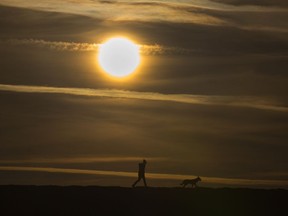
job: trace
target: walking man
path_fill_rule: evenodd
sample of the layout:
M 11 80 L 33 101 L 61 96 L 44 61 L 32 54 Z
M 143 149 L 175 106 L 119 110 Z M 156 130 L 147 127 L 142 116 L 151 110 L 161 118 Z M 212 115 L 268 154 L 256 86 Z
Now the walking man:
M 145 167 L 147 163 L 148 162 L 144 159 L 142 163 L 139 163 L 138 175 L 138 179 L 136 180 L 132 186 L 133 187 L 135 187 L 138 182 L 139 182 L 142 178 L 145 186 L 146 188 L 147 186 L 145 176 Z

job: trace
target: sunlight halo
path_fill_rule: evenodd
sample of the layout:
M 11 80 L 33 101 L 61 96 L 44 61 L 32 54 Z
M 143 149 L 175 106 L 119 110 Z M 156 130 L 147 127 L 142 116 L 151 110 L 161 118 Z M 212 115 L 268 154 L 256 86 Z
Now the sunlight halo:
M 104 71 L 110 75 L 114 77 L 119 77 L 117 78 L 125 77 L 129 75 L 134 72 L 140 63 L 139 46 L 130 40 L 126 38 L 119 37 L 115 37 L 110 39 L 99 46 L 98 56 L 98 60 L 99 64 Z

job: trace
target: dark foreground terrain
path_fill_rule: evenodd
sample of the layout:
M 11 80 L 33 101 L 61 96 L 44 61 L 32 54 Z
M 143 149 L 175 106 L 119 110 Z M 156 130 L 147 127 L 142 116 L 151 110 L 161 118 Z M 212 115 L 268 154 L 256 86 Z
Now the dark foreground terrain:
M 34 215 L 40 216 L 51 215 L 81 215 L 85 216 L 92 215 L 144 215 L 148 216 L 153 215 L 163 216 L 170 215 L 219 215 L 223 216 L 227 215 L 231 216 L 280 215 L 287 213 L 288 190 L 275 189 L 271 190 L 257 189 L 235 189 L 223 188 L 219 189 L 203 188 L 192 189 L 172 188 L 124 188 L 120 187 L 74 186 L 69 186 L 65 187 L 59 186 L 0 186 L 0 215 L 25 215 L 29 216 Z

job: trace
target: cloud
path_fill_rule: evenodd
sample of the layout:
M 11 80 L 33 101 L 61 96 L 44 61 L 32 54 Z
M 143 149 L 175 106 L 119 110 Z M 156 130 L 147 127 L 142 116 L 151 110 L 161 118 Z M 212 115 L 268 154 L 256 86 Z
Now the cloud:
M 121 162 L 135 162 L 143 160 L 143 158 L 139 157 L 128 157 L 130 156 L 124 157 L 110 157 L 96 156 L 94 157 L 79 157 L 67 158 L 63 157 L 59 158 L 43 158 L 29 159 L 9 160 L 0 160 L 0 163 L 5 164 L 20 164 L 18 163 L 24 164 L 22 163 L 29 164 L 36 164 L 42 163 L 55 164 L 61 164 L 82 163 L 100 163 Z M 147 160 L 152 161 L 163 161 L 168 160 L 167 158 L 155 157 L 146 157 Z
M 121 90 L 111 89 L 99 89 L 77 88 L 52 87 L 42 86 L 9 85 L 0 84 L 0 90 L 5 91 L 19 92 L 28 93 L 38 93 L 61 94 L 76 95 L 80 96 L 99 97 L 121 98 L 134 99 L 148 100 L 157 101 L 164 101 L 181 103 L 205 105 L 224 106 L 239 107 L 273 111 L 282 112 L 288 112 L 288 107 L 282 106 L 271 100 L 263 98 L 258 97 L 224 96 L 215 96 L 184 94 L 166 94 L 154 92 L 141 92 Z
M 200 51 L 188 49 L 177 47 L 166 47 L 159 45 L 155 44 L 157 45 L 140 45 L 140 52 L 144 55 L 190 55 L 198 52 Z
M 32 46 L 47 49 L 59 51 L 80 52 L 88 52 L 92 51 L 97 52 L 99 47 L 102 44 L 90 43 L 78 43 L 74 42 L 52 41 L 48 41 L 40 39 L 11 39 L 4 41 L 0 41 L 0 43 L 4 43 L 13 45 L 18 46 Z M 139 45 L 140 49 L 140 53 L 143 55 L 189 55 L 196 52 L 196 50 L 194 51 L 187 49 L 176 47 L 166 47 L 156 44 L 154 45 Z
M 60 1 L 53 0 L 41 2 L 33 0 L 23 2 L 18 0 L 11 1 L 3 0 L 1 4 L 6 5 L 47 11 L 69 13 L 88 16 L 94 18 L 112 21 L 144 21 L 157 22 L 188 23 L 194 23 L 206 25 L 224 25 L 226 22 L 216 17 L 211 16 L 201 10 L 205 8 L 209 5 L 198 4 L 194 4 L 181 3 L 173 1 L 167 2 L 141 1 L 137 2 L 133 1 L 81 1 L 69 1 L 69 0 L 58 2 Z
M 288 3 L 287 0 L 210 0 L 214 2 L 219 2 L 221 3 L 235 5 L 239 6 L 248 5 L 266 6 L 267 6 L 288 7 Z
M 32 45 L 36 47 L 45 48 L 53 50 L 62 51 L 96 51 L 98 48 L 99 44 L 79 43 L 72 42 L 54 41 L 47 41 L 39 39 L 10 39 L 6 41 L 2 41 L 2 43 L 6 43 L 14 45 Z
M 133 172 L 109 171 L 101 170 L 74 169 L 61 168 L 41 167 L 26 167 L 20 166 L 22 167 L 10 166 L 0 166 L 0 171 L 21 171 L 38 172 L 61 173 L 69 174 L 92 175 L 117 176 L 120 177 L 133 177 L 137 176 L 137 173 Z M 257 180 L 229 178 L 205 177 L 201 176 L 202 181 L 206 183 L 214 184 L 231 185 L 253 186 L 288 187 L 288 181 L 282 180 Z M 152 179 L 160 179 L 179 180 L 195 178 L 195 176 L 193 175 L 166 174 L 160 173 L 147 173 L 145 177 Z

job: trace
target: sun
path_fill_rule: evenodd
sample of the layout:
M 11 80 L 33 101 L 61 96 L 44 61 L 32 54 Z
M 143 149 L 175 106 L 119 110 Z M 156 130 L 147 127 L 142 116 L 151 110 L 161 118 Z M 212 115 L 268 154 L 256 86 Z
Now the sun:
M 134 72 L 139 65 L 140 61 L 139 46 L 130 40 L 126 38 L 119 37 L 115 37 L 110 39 L 104 43 L 99 46 L 98 55 L 98 60 L 99 64 L 104 71 L 110 75 L 114 77 L 119 77 L 117 78 L 125 77 L 129 75 Z

